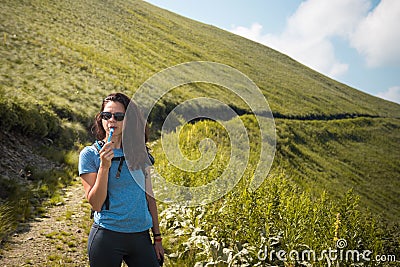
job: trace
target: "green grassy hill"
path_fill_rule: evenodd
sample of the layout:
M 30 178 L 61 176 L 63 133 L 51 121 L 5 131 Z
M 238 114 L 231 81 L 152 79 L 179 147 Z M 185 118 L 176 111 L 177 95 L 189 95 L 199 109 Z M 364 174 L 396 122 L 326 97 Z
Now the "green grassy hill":
M 197 60 L 218 62 L 234 67 L 248 76 L 262 89 L 269 102 L 274 113 L 289 116 L 352 114 L 365 114 L 373 116 L 399 117 L 399 106 L 373 97 L 330 79 L 300 64 L 288 57 L 264 46 L 210 26 L 198 23 L 152 6 L 142 1 L 86 1 L 82 3 L 75 1 L 54 2 L 50 1 L 2 1 L 1 19 L 2 43 L 2 92 L 5 96 L 18 94 L 20 98 L 34 97 L 35 101 L 44 103 L 65 116 L 91 117 L 97 109 L 98 97 L 116 89 L 132 92 L 153 74 L 163 69 L 180 63 Z M 87 103 L 85 109 L 81 108 L 80 103 Z
M 267 47 L 232 34 L 209 25 L 202 24 L 155 7 L 143 1 L 123 0 L 108 1 L 98 0 L 79 1 L 1 0 L 0 19 L 1 42 L 0 47 L 0 125 L 2 133 L 17 133 L 33 139 L 52 139 L 52 145 L 47 149 L 52 151 L 70 149 L 90 140 L 88 132 L 93 116 L 98 110 L 102 98 L 111 92 L 119 91 L 132 95 L 139 86 L 154 74 L 170 66 L 191 61 L 209 61 L 221 63 L 236 68 L 255 82 L 267 99 L 274 115 L 277 129 L 277 150 L 272 172 L 278 176 L 278 170 L 284 170 L 285 177 L 300 188 L 318 196 L 324 191 L 335 201 L 343 199 L 350 188 L 360 197 L 361 210 L 369 209 L 375 214 L 381 216 L 382 221 L 394 223 L 400 221 L 400 166 L 400 105 L 371 96 L 320 74 L 284 55 Z M 211 96 L 245 113 L 249 113 L 249 109 L 239 98 L 230 96 L 226 91 L 205 85 L 180 87 L 163 98 L 152 118 L 153 133 L 158 133 L 160 124 L 170 110 L 183 100 L 199 96 Z

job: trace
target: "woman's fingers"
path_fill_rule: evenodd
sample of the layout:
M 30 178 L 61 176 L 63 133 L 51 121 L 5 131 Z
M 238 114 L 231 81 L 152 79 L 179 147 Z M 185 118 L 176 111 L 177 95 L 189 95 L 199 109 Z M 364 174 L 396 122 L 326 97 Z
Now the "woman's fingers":
M 161 244 L 157 244 L 156 242 L 155 247 L 156 255 L 158 259 L 163 258 L 164 256 L 164 250 Z
M 106 143 L 100 151 L 100 157 L 103 164 L 102 165 L 106 167 L 110 167 L 111 165 L 111 161 L 114 156 L 113 147 L 113 143 L 109 142 L 111 143 Z
M 112 149 L 108 149 L 110 150 L 105 150 L 104 152 L 104 156 L 109 160 L 110 160 L 114 157 L 114 153 Z

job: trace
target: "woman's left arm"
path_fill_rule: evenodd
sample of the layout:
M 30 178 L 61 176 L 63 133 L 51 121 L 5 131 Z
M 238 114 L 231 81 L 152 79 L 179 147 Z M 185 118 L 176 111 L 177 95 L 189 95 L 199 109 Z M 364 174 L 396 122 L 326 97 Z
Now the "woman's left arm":
M 146 196 L 150 213 L 152 217 L 153 225 L 152 229 L 153 235 L 155 238 L 154 247 L 155 245 L 156 254 L 158 259 L 164 258 L 164 250 L 162 246 L 162 245 L 159 226 L 158 213 L 156 202 L 154 196 L 151 180 L 150 173 L 150 168 L 152 167 L 149 167 L 145 169 L 145 174 L 146 180 L 145 178 Z

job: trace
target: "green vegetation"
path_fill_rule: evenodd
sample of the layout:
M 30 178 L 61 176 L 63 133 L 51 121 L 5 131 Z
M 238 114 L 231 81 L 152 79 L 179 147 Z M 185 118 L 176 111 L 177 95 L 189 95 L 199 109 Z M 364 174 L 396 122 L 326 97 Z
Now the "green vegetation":
M 335 249 L 337 240 L 345 239 L 347 243 L 346 249 L 362 251 L 368 249 L 376 253 L 370 258 L 390 252 L 394 255 L 398 254 L 399 235 L 395 234 L 390 238 L 395 228 L 384 223 L 377 214 L 382 213 L 379 205 L 395 205 L 396 181 L 386 185 L 383 180 L 366 180 L 375 170 L 374 160 L 381 162 L 384 157 L 388 164 L 379 168 L 379 173 L 388 172 L 399 173 L 391 165 L 398 161 L 398 154 L 386 157 L 378 153 L 387 146 L 398 146 L 396 142 L 385 144 L 387 140 L 374 133 L 372 129 L 386 128 L 392 134 L 392 127 L 399 128 L 383 119 L 371 119 L 360 118 L 327 122 L 311 121 L 307 122 L 293 121 L 287 124 L 277 119 L 277 127 L 280 137 L 278 141 L 279 146 L 272 170 L 260 188 L 254 192 L 249 191 L 248 185 L 258 161 L 260 146 L 253 146 L 245 174 L 234 190 L 219 200 L 205 206 L 190 208 L 179 206 L 163 206 L 161 226 L 167 237 L 167 252 L 170 253 L 169 262 L 170 266 L 193 266 L 197 263 L 208 264 L 215 266 L 258 266 L 263 263 L 277 265 L 284 264 L 273 254 L 268 254 L 264 260 L 258 259 L 260 250 L 269 252 L 283 250 L 288 253 L 294 249 L 299 253 L 309 250 L 315 251 L 317 259 L 322 251 L 330 248 Z M 167 140 L 179 139 L 179 147 L 192 160 L 199 159 L 199 137 L 212 138 L 216 145 L 217 156 L 209 167 L 197 173 L 185 172 L 169 163 L 160 141 L 153 144 L 153 151 L 157 159 L 155 168 L 164 178 L 173 183 L 188 186 L 199 186 L 219 177 L 229 161 L 230 144 L 228 135 L 216 122 L 204 121 L 194 124 L 190 124 L 166 136 Z M 359 170 L 351 165 L 360 163 L 352 159 L 355 153 L 363 153 L 362 146 L 373 152 L 373 156 L 366 156 L 361 159 L 370 162 L 365 170 Z M 241 117 L 249 131 L 250 143 L 257 143 L 257 130 L 252 126 L 256 123 L 254 117 L 246 115 Z M 371 191 L 368 186 L 374 187 L 376 194 L 388 196 L 381 201 L 374 204 L 368 197 L 361 201 L 357 193 L 368 196 Z M 306 261 L 318 266 L 326 266 L 326 259 L 320 260 L 309 257 Z M 400 214 L 387 214 L 394 223 Z M 371 128 L 368 133 L 360 134 L 367 125 Z M 287 260 L 291 265 L 302 261 Z M 369 266 L 372 262 L 360 261 Z M 342 184 L 345 178 L 348 184 Z M 313 131 L 307 132 L 308 126 Z M 170 192 L 172 198 L 176 197 Z
M 250 163 L 237 187 L 218 201 L 198 208 L 189 208 L 161 205 L 161 216 L 170 266 L 191 266 L 198 262 L 220 262 L 218 266 L 226 266 L 235 262 L 257 264 L 257 250 L 261 248 L 292 250 L 334 248 L 337 239 L 345 238 L 350 249 L 371 249 L 374 253 L 399 254 L 400 188 L 399 180 L 400 168 L 400 106 L 366 94 L 324 76 L 269 48 L 213 27 L 196 22 L 155 7 L 143 1 L 128 0 L 102 1 L 1 0 L 0 17 L 0 102 L 1 132 L 18 133 L 29 139 L 48 140 L 49 144 L 37 153 L 64 165 L 64 169 L 45 171 L 26 166 L 34 179 L 28 186 L 22 188 L 17 176 L 0 179 L 1 187 L 10 193 L 0 199 L 0 240 L 14 229 L 16 224 L 30 217 L 46 198 L 54 205 L 62 201 L 57 192 L 76 175 L 77 155 L 83 145 L 91 142 L 89 135 L 90 126 L 104 96 L 116 91 L 132 95 L 141 84 L 154 74 L 170 66 L 191 61 L 209 61 L 222 63 L 237 69 L 254 81 L 267 99 L 275 118 L 277 139 L 277 148 L 271 172 L 260 188 L 254 192 L 247 191 L 247 186 L 259 153 L 257 125 L 245 103 L 226 89 L 199 83 L 182 86 L 165 95 L 150 114 L 153 148 L 158 170 L 172 182 L 188 186 L 204 185 L 218 177 L 229 161 L 230 141 L 221 126 L 214 122 L 202 121 L 185 126 L 178 137 L 185 156 L 193 161 L 200 156 L 198 145 L 205 138 L 213 139 L 217 149 L 216 158 L 209 167 L 198 173 L 185 172 L 168 164 L 159 140 L 162 123 L 170 111 L 182 101 L 202 96 L 215 98 L 237 110 L 248 130 L 251 143 Z M 74 238 L 60 235 L 60 240 L 67 243 Z M 57 255 L 49 255 L 49 261 L 60 261 Z M 275 259 L 267 263 L 279 264 Z

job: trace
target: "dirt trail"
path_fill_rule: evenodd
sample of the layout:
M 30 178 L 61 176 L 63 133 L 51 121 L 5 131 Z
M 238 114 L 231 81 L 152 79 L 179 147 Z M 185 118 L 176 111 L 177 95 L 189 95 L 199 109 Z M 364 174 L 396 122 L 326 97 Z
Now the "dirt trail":
M 6 267 L 25 266 L 77 266 L 81 267 L 88 266 L 86 251 L 87 234 L 93 221 L 89 217 L 89 205 L 84 200 L 84 193 L 83 188 L 78 179 L 72 185 L 65 189 L 64 202 L 59 205 L 50 207 L 46 213 L 41 217 L 33 220 L 21 226 L 18 230 L 8 241 L 0 255 L 0 266 Z

